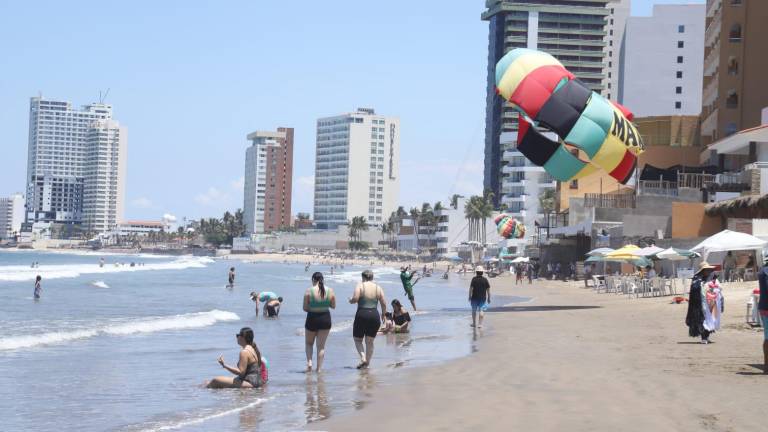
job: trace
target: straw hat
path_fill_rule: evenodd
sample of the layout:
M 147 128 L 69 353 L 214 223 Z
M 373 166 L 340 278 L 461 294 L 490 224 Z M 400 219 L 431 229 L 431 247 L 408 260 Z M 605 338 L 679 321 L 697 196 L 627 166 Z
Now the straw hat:
M 700 264 L 698 271 L 695 273 L 697 274 L 701 273 L 704 270 L 711 269 L 715 269 L 715 266 L 710 265 L 708 262 L 704 261 Z
M 477 266 L 475 270 L 475 272 L 485 272 L 485 270 L 483 266 Z

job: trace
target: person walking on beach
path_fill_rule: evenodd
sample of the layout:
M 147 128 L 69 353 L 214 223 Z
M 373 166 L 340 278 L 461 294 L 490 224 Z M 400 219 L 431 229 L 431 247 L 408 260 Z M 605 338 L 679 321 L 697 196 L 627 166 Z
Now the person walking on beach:
M 763 330 L 764 330 L 763 350 L 764 358 L 764 368 L 763 370 L 764 374 L 768 374 L 768 256 L 764 260 L 764 265 L 758 276 L 760 294 L 758 306 L 759 313 L 761 317 Z
M 701 344 L 708 344 L 710 335 L 714 330 L 706 318 L 710 311 L 707 304 L 705 295 L 703 293 L 708 278 L 715 268 L 705 261 L 701 263 L 698 271 L 694 276 L 692 280 L 689 295 L 688 309 L 685 322 L 689 329 L 689 335 L 692 337 L 701 337 Z
M 412 281 L 413 277 L 417 274 L 414 272 L 410 272 L 410 266 L 406 267 L 401 267 L 400 279 L 404 289 L 406 295 L 411 303 L 414 310 L 417 310 L 415 303 L 415 297 L 413 293 L 413 286 L 418 282 L 420 278 L 418 278 L 414 281 Z
M 353 339 L 361 361 L 356 368 L 361 369 L 369 367 L 374 351 L 374 340 L 381 324 L 385 321 L 386 313 L 386 302 L 382 288 L 377 284 L 373 282 L 374 273 L 370 270 L 366 270 L 362 272 L 362 281 L 355 287 L 353 295 L 349 300 L 349 303 L 358 305 L 353 325 Z M 381 306 L 381 314 L 377 309 L 377 301 Z M 365 343 L 365 348 L 363 348 L 363 340 Z
M 231 289 L 234 285 L 235 279 L 235 267 L 231 267 L 228 274 L 228 283 L 227 287 Z
M 491 300 L 490 293 L 490 285 L 487 279 L 483 275 L 485 269 L 481 266 L 476 267 L 476 276 L 471 280 L 469 292 L 469 299 L 472 311 L 472 327 L 482 328 L 482 325 L 484 317 L 484 312 Z M 479 320 L 476 319 L 479 312 Z
M 41 276 L 37 274 L 36 278 L 33 295 L 35 300 L 36 300 L 40 299 L 41 295 L 42 288 L 41 287 Z
M 218 363 L 225 369 L 236 376 L 234 378 L 225 376 L 218 376 L 206 384 L 207 387 L 216 389 L 223 388 L 257 388 L 263 386 L 268 381 L 267 369 L 266 365 L 257 346 L 254 341 L 254 333 L 252 329 L 244 326 L 236 336 L 237 343 L 241 348 L 238 362 L 236 367 L 226 365 L 224 361 L 223 356 L 219 356 Z
M 733 275 L 733 271 L 736 267 L 737 262 L 731 251 L 728 251 L 726 256 L 723 261 L 724 277 L 724 281 L 728 282 L 732 281 L 734 277 Z
M 320 372 L 324 358 L 325 346 L 331 327 L 331 315 L 329 309 L 335 309 L 336 303 L 336 299 L 333 289 L 325 287 L 323 274 L 319 272 L 315 272 L 312 276 L 312 286 L 305 293 L 303 303 L 303 309 L 307 314 L 305 325 L 305 346 L 307 365 L 307 372 L 311 372 L 312 368 L 312 364 L 313 348 L 316 342 L 317 348 L 317 352 L 316 371 Z

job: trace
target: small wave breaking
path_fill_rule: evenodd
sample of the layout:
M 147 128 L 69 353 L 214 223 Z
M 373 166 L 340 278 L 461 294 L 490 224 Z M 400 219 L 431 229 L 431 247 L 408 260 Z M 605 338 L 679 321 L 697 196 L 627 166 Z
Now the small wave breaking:
M 212 310 L 205 312 L 191 313 L 173 316 L 163 317 L 140 318 L 131 321 L 76 330 L 44 333 L 31 335 L 15 336 L 0 338 L 0 351 L 15 350 L 47 345 L 60 344 L 76 340 L 92 338 L 101 335 L 122 336 L 143 333 L 152 333 L 164 331 L 190 329 L 210 326 L 221 321 L 235 321 L 240 319 L 238 315 L 230 311 Z
M 101 266 L 97 263 L 91 264 L 45 265 L 34 268 L 27 266 L 0 266 L 0 281 L 12 281 L 16 282 L 33 280 L 40 274 L 44 280 L 66 278 L 75 278 L 85 274 L 102 274 L 159 270 L 180 270 L 190 268 L 203 268 L 214 261 L 206 257 L 184 257 L 172 261 L 160 263 L 152 263 L 132 266 L 127 263 L 115 264 L 111 263 Z

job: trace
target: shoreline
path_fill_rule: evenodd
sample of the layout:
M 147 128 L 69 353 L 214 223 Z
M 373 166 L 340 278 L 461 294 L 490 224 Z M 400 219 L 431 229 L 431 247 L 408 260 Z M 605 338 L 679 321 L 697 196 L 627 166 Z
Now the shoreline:
M 377 429 L 396 428 L 408 423 L 418 430 L 548 430 L 615 431 L 760 430 L 765 424 L 759 406 L 768 378 L 762 371 L 762 329 L 753 329 L 744 323 L 743 307 L 756 282 L 728 284 L 724 289 L 727 305 L 720 330 L 713 335 L 711 345 L 703 345 L 688 336 L 684 321 L 688 304 L 670 304 L 671 297 L 629 299 L 622 295 L 595 293 L 580 282 L 543 281 L 515 287 L 513 278 L 491 279 L 492 295 L 533 296 L 533 301 L 486 313 L 485 329 L 479 330 L 470 355 L 438 365 L 404 370 L 395 382 L 376 385 L 392 398 L 373 391 L 362 395 L 364 409 L 308 424 L 303 430 L 353 431 L 361 424 L 375 424 Z

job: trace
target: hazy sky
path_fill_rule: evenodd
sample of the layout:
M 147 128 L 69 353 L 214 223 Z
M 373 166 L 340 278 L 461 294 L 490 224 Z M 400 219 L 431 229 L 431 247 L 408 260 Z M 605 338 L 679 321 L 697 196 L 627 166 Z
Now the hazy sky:
M 293 212 L 312 211 L 315 125 L 316 118 L 352 111 L 357 107 L 374 107 L 379 113 L 401 117 L 401 203 L 407 206 L 447 199 L 453 193 L 469 194 L 481 192 L 487 46 L 487 23 L 480 20 L 484 0 L 294 1 L 138 1 L 122 2 L 0 1 L 0 197 L 24 189 L 27 155 L 29 97 L 37 95 L 69 101 L 78 106 L 98 100 L 99 90 L 111 89 L 106 102 L 113 105 L 114 117 L 129 129 L 126 218 L 158 219 L 163 213 L 192 218 L 217 215 L 242 206 L 242 182 L 247 133 L 282 126 L 295 128 Z M 683 3 L 687 1 L 632 0 L 633 15 L 649 15 L 653 3 Z

